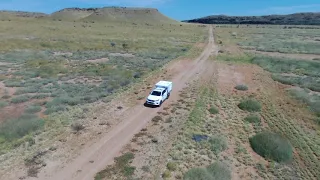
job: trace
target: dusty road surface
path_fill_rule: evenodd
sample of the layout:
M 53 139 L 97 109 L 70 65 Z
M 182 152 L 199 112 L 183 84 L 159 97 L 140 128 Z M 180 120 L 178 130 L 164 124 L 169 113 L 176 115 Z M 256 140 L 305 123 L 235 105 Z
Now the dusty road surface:
M 62 168 L 58 170 L 55 168 L 47 169 L 39 174 L 38 179 L 63 180 L 92 180 L 96 174 L 108 165 L 113 163 L 114 158 L 118 156 L 122 148 L 129 143 L 133 136 L 146 126 L 149 121 L 160 111 L 170 103 L 177 101 L 179 91 L 183 89 L 192 78 L 204 72 L 206 68 L 206 61 L 212 53 L 218 53 L 214 43 L 213 28 L 210 26 L 209 33 L 209 41 L 205 49 L 200 56 L 189 65 L 183 68 L 171 79 L 173 83 L 173 91 L 170 98 L 163 104 L 162 108 L 150 108 L 146 107 L 141 104 L 133 107 L 132 113 L 127 118 L 117 125 L 108 133 L 102 138 L 92 145 L 85 147 L 77 158 L 67 164 Z

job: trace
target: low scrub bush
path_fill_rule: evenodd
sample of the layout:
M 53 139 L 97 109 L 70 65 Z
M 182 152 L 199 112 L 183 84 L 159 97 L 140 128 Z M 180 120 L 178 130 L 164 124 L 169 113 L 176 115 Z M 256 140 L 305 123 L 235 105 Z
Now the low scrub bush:
M 52 114 L 53 113 L 67 110 L 67 107 L 64 105 L 56 105 L 58 106 L 54 106 L 48 107 L 44 113 L 48 115 L 48 114 Z
M 252 60 L 253 63 L 258 65 L 265 69 L 266 70 L 275 73 L 293 73 L 299 75 L 305 75 L 309 76 L 318 77 L 320 76 L 320 70 L 319 72 L 320 64 L 320 63 L 316 61 L 308 61 L 293 59 L 280 58 L 270 57 L 265 57 L 261 56 L 263 57 L 257 57 Z
M 221 54 L 217 56 L 217 59 L 223 61 L 233 62 L 244 63 L 251 63 L 251 62 L 253 58 L 253 57 L 247 55 L 239 56 L 229 55 L 223 54 Z
M 227 149 L 227 142 L 225 138 L 221 136 L 213 136 L 209 138 L 208 143 L 209 141 L 211 151 L 215 153 L 216 154 L 218 154 L 223 151 Z
M 5 82 L 4 80 L 4 84 L 7 86 L 5 87 L 22 87 L 25 85 L 20 81 L 11 81 L 7 80 Z
M 162 176 L 165 180 L 166 179 L 171 177 L 171 171 L 167 170 L 162 174 Z
M 168 170 L 173 171 L 177 170 L 177 164 L 173 162 L 169 162 L 167 165 Z
M 280 135 L 275 133 L 269 132 L 263 132 L 254 136 L 249 139 L 250 141 L 251 146 L 256 153 L 267 159 L 270 159 L 279 162 L 285 162 L 291 160 L 293 151 L 292 147 L 289 141 Z
M 191 169 L 185 173 L 183 179 L 186 180 L 213 180 L 213 179 L 209 173 L 205 168 L 194 168 L 192 169 Z
M 7 106 L 8 104 L 8 103 L 4 101 L 0 101 L 0 109 Z
M 25 113 L 35 113 L 40 112 L 42 108 L 40 107 L 42 106 L 30 106 L 25 109 Z
M 32 95 L 32 99 L 44 99 L 48 97 L 50 97 L 50 95 L 48 94 L 37 94 L 33 96 Z
M 254 114 L 252 114 L 248 116 L 244 119 L 246 122 L 253 123 L 257 123 L 257 124 L 261 123 L 261 120 L 259 116 Z
M 78 132 L 86 128 L 85 127 L 83 124 L 76 122 L 78 123 L 73 123 L 71 126 L 72 130 L 76 132 Z
M 211 107 L 208 111 L 212 114 L 218 114 L 219 113 L 219 109 L 217 107 L 213 106 L 211 106 Z
M 221 162 L 216 162 L 206 168 L 194 168 L 185 173 L 183 179 L 186 180 L 231 180 L 231 172 L 227 165 Z
M 231 178 L 231 172 L 227 165 L 221 162 L 218 162 L 214 163 L 207 167 L 207 170 L 212 177 L 212 179 L 217 180 L 230 180 Z
M 320 117 L 317 117 L 315 120 L 316 124 L 320 125 Z
M 44 125 L 44 121 L 43 119 L 39 119 L 37 116 L 28 114 L 25 114 L 20 117 L 21 118 L 14 119 L 10 119 L 6 121 L 0 125 L 0 138 L 1 136 L 3 137 L 7 140 L 12 140 L 21 138 L 30 133 L 42 129 Z
M 14 95 L 18 95 L 30 93 L 37 93 L 40 89 L 40 87 L 25 87 L 27 88 L 20 89 L 14 93 L 16 94 Z
M 300 76 L 288 76 L 277 74 L 273 74 L 272 76 L 273 80 L 277 81 L 283 84 L 299 86 L 299 87 L 306 88 L 311 89 L 309 90 L 320 92 L 320 82 L 318 77 Z
M 262 106 L 261 105 L 257 100 L 253 99 L 247 99 L 242 101 L 241 101 L 239 105 L 238 103 L 238 107 L 243 110 L 251 112 L 254 112 L 261 111 Z
M 113 176 L 115 175 L 120 179 L 126 179 L 132 177 L 136 168 L 134 166 L 130 166 L 131 162 L 134 158 L 134 154 L 132 153 L 127 153 L 123 155 L 115 158 L 115 164 L 113 165 L 108 166 L 103 170 L 96 174 L 95 178 L 94 179 L 96 180 L 109 179 Z
M 11 99 L 11 102 L 16 104 L 26 102 L 30 99 L 30 96 L 26 95 L 22 95 L 22 96 L 15 97 Z
M 292 96 L 303 103 L 305 103 L 314 114 L 320 117 L 320 96 L 316 94 L 311 94 L 305 89 L 301 89 L 293 88 L 288 90 L 290 95 Z
M 241 91 L 247 91 L 248 90 L 248 86 L 244 85 L 238 85 L 234 88 Z

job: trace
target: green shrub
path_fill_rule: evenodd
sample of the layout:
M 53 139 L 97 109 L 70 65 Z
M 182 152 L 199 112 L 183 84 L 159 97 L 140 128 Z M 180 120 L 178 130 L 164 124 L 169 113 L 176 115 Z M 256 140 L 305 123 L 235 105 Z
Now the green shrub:
M 194 168 L 185 173 L 183 179 L 186 180 L 231 180 L 231 172 L 227 165 L 221 162 L 216 162 L 206 168 Z
M 317 117 L 315 120 L 316 124 L 320 125 L 320 117 Z
M 119 157 L 116 157 L 115 160 L 117 164 L 117 165 L 122 166 L 127 164 L 131 162 L 130 161 L 134 159 L 134 154 L 132 153 L 127 153 Z
M 136 167 L 130 166 L 125 166 L 123 169 L 123 173 L 125 177 L 129 177 L 133 175 L 135 170 L 136 170 Z
M 27 102 L 30 98 L 30 96 L 24 95 L 20 96 L 19 96 L 11 99 L 11 102 L 16 104 L 19 103 Z
M 61 111 L 63 111 L 67 110 L 67 107 L 64 105 L 57 105 L 59 106 L 55 106 L 47 108 L 45 112 L 44 113 L 48 115 L 49 114 Z
M 167 165 L 168 170 L 173 171 L 177 170 L 177 164 L 173 162 L 169 162 Z
M 207 167 L 207 170 L 212 177 L 212 179 L 217 180 L 231 180 L 231 172 L 227 165 L 221 162 L 216 162 L 211 165 Z
M 44 99 L 48 97 L 50 97 L 50 95 L 48 94 L 37 94 L 33 96 L 32 95 L 32 99 Z
M 263 57 L 258 57 L 254 58 L 252 62 L 260 66 L 266 70 L 271 72 L 274 73 L 292 73 L 300 75 L 306 75 L 315 77 L 319 77 L 320 75 L 319 69 L 320 67 L 320 63 L 316 61 L 307 61 L 295 59 L 282 58 L 270 57 L 265 57 L 261 56 Z
M 20 89 L 14 93 L 14 95 L 18 95 L 30 93 L 35 93 L 39 91 L 40 89 L 40 87 L 26 87 L 22 89 Z
M 248 89 L 249 88 L 245 85 L 238 85 L 234 88 L 241 91 L 247 91 Z
M 208 111 L 212 114 L 218 114 L 219 113 L 219 109 L 217 107 L 213 106 L 211 106 L 211 107 Z
M 4 101 L 0 101 L 0 109 L 5 107 L 9 104 L 8 103 Z
M 320 92 L 320 81 L 318 81 L 319 77 L 303 76 L 292 76 L 276 74 L 273 74 L 272 76 L 273 80 L 277 81 L 283 84 L 299 86 L 299 87 L 306 88 L 311 89 L 309 90 Z
M 11 119 L 6 121 L 0 125 L 0 136 L 1 136 L 8 140 L 12 140 L 21 138 L 30 133 L 38 130 L 42 129 L 44 125 L 44 120 L 40 119 L 36 116 L 34 115 L 24 114 L 19 118 L 15 119 Z
M 125 179 L 129 178 L 133 175 L 136 168 L 132 166 L 130 166 L 131 163 L 134 158 L 134 154 L 132 153 L 127 153 L 123 155 L 114 159 L 116 164 L 108 166 L 103 170 L 97 173 L 94 179 L 97 180 L 106 179 L 110 179 L 110 177 L 117 175 L 118 178 L 121 177 L 120 179 Z M 126 178 L 122 177 L 124 176 L 128 178 Z
M 168 170 L 166 170 L 162 175 L 163 178 L 166 179 L 171 177 L 171 172 Z
M 261 123 L 261 120 L 259 116 L 254 114 L 250 114 L 252 115 L 247 116 L 244 120 L 250 123 L 257 123 L 257 124 Z
M 213 136 L 209 138 L 208 143 L 209 141 L 211 151 L 215 153 L 216 154 L 218 154 L 223 151 L 227 149 L 227 142 L 225 138 L 221 136 Z
M 213 179 L 209 173 L 205 168 L 194 168 L 192 169 L 191 169 L 185 173 L 183 179 L 186 180 L 213 180 Z
M 42 108 L 40 107 L 42 106 L 29 106 L 25 109 L 25 113 L 35 113 L 40 112 Z
M 297 99 L 298 100 L 308 105 L 311 111 L 316 115 L 320 116 L 320 96 L 316 94 L 311 94 L 305 89 L 301 89 L 293 88 L 288 90 L 290 95 Z
M 261 111 L 261 105 L 257 100 L 253 99 L 248 99 L 241 101 L 239 105 L 238 103 L 238 107 L 243 110 L 245 110 L 251 112 Z
M 8 81 L 4 81 L 4 82 L 7 88 L 8 87 L 23 87 L 24 86 L 22 82 L 20 81 L 12 81 L 6 80 Z
M 285 162 L 291 160 L 293 150 L 291 145 L 289 141 L 283 137 L 281 135 L 269 132 L 263 132 L 254 136 L 249 139 L 250 141 L 251 146 L 256 153 L 267 159 L 271 159 L 278 162 Z

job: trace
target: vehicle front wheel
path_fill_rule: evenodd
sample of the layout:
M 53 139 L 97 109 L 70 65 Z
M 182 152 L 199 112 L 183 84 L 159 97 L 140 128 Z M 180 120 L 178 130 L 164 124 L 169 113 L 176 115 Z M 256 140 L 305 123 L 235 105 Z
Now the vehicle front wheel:
M 159 107 L 161 107 L 161 106 L 163 102 L 164 101 L 160 101 Z

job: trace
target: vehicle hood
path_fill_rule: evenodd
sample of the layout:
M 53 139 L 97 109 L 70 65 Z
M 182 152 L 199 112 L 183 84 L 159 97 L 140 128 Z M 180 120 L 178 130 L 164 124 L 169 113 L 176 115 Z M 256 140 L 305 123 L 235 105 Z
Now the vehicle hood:
M 150 100 L 156 101 L 161 100 L 161 96 L 159 96 L 149 95 L 148 98 Z

